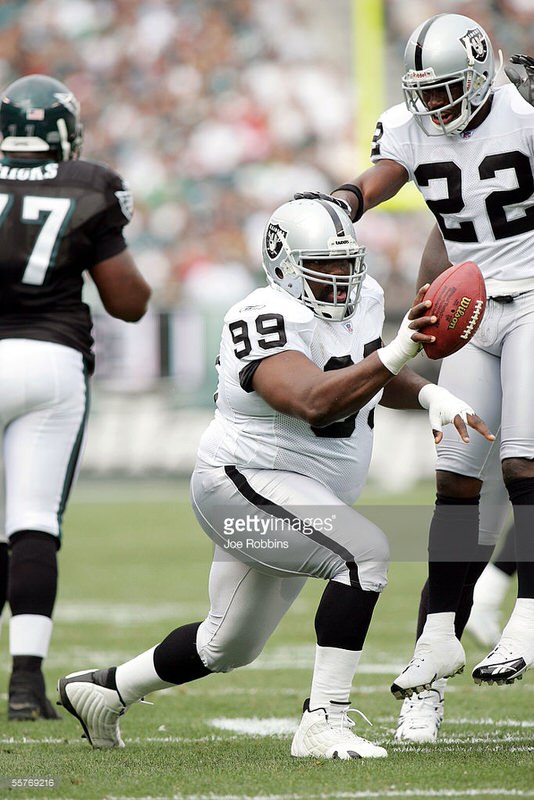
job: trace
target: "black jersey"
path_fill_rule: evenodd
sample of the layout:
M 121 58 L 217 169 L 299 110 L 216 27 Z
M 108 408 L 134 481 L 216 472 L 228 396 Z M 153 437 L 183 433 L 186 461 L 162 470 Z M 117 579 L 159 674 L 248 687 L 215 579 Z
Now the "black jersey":
M 94 369 L 92 322 L 88 306 L 82 302 L 83 272 L 96 264 L 121 252 L 126 246 L 122 229 L 131 217 L 132 209 L 131 195 L 120 177 L 104 164 L 83 160 L 61 162 L 17 160 L 10 158 L 0 160 L 0 338 L 27 338 L 53 342 L 77 349 L 83 354 L 89 373 Z

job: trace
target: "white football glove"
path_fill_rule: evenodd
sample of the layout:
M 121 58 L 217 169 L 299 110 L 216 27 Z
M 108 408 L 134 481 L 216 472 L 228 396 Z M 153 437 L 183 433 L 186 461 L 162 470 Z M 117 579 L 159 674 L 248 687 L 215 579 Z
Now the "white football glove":
M 418 400 L 421 406 L 429 411 L 429 420 L 433 431 L 441 432 L 442 426 L 453 422 L 456 415 L 459 415 L 463 421 L 467 424 L 467 414 L 475 415 L 473 409 L 464 401 L 457 397 L 447 390 L 432 383 L 426 385 L 419 391 Z
M 396 375 L 408 361 L 419 353 L 422 348 L 422 343 L 414 342 L 411 337 L 416 331 L 408 327 L 411 321 L 408 316 L 410 312 L 407 312 L 402 321 L 396 336 L 394 340 L 387 345 L 377 350 L 377 354 L 384 365 L 389 371 Z

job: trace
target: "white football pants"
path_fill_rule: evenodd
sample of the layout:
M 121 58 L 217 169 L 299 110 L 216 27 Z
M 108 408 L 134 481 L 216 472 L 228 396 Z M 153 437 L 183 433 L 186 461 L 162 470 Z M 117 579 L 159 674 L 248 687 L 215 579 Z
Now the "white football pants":
M 17 531 L 26 530 L 41 531 L 60 537 L 61 519 L 72 483 L 75 479 L 82 449 L 89 400 L 87 378 L 81 353 L 69 347 L 49 342 L 25 339 L 2 339 L 0 343 L 0 377 L 2 388 L 0 395 L 0 421 L 3 432 L 3 452 L 5 483 L 5 533 L 8 537 Z
M 483 418 L 492 432 L 500 435 L 499 460 L 515 457 L 534 459 L 534 415 L 532 411 L 534 400 L 534 290 L 517 296 L 511 303 L 501 303 L 489 298 L 482 324 L 471 342 L 455 354 L 444 359 L 440 374 L 439 383 L 470 404 L 479 416 Z M 459 439 L 453 426 L 445 426 L 443 440 L 438 446 L 437 469 L 477 478 L 484 480 L 488 474 L 492 458 L 492 444 L 475 432 L 470 432 L 470 442 L 466 445 Z

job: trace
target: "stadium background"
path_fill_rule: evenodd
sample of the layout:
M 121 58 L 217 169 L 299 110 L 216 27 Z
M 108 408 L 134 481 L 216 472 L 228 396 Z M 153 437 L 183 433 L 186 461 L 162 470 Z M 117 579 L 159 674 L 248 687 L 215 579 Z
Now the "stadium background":
M 215 375 L 214 364 L 222 315 L 231 303 L 264 280 L 259 257 L 262 226 L 272 209 L 301 189 L 330 190 L 368 165 L 369 144 L 379 112 L 400 99 L 403 45 L 416 22 L 434 13 L 455 10 L 480 20 L 506 59 L 514 52 L 530 52 L 534 9 L 530 0 L 478 0 L 452 4 L 443 0 L 152 0 L 21 0 L 0 4 L 0 86 L 28 72 L 47 72 L 66 82 L 80 99 L 85 130 L 84 156 L 108 162 L 126 178 L 133 189 L 136 211 L 126 235 L 139 266 L 155 291 L 149 315 L 133 327 L 103 315 L 93 287 L 87 286 L 87 298 L 95 312 L 97 363 L 92 413 L 82 476 L 185 476 L 192 466 L 197 440 L 211 414 Z M 365 216 L 358 226 L 359 239 L 367 246 L 369 271 L 383 284 L 392 327 L 412 298 L 420 254 L 432 221 L 414 192 L 404 190 L 396 201 Z M 400 425 L 396 413 L 381 411 L 371 477 L 386 489 L 402 489 L 432 474 L 433 446 L 423 413 L 403 414 Z M 420 357 L 417 368 L 432 376 L 437 367 Z M 395 442 L 396 459 L 391 458 L 391 441 Z

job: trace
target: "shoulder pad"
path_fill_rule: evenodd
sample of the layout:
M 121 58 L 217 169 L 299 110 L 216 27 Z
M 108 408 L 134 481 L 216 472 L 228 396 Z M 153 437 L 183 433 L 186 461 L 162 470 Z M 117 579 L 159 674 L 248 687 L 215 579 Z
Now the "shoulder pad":
M 255 317 L 262 313 L 275 313 L 282 314 L 287 322 L 300 324 L 313 322 L 315 318 L 311 310 L 282 290 L 267 286 L 255 290 L 241 301 L 233 305 L 225 316 L 225 322 L 236 318 Z

